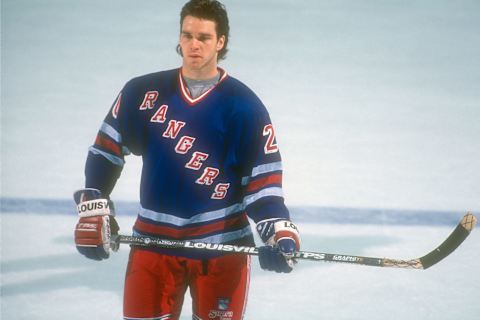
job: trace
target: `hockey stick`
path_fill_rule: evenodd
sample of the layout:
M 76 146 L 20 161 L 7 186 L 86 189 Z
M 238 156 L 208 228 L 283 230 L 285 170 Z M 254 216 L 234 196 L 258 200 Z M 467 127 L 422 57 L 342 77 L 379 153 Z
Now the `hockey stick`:
M 370 266 L 385 267 L 407 268 L 412 269 L 426 269 L 437 263 L 446 257 L 451 253 L 467 238 L 471 231 L 475 226 L 477 219 L 472 213 L 467 213 L 461 220 L 454 230 L 443 243 L 429 253 L 417 259 L 405 260 L 385 258 L 380 258 L 316 252 L 300 251 L 296 253 L 296 258 L 304 260 L 347 263 Z M 202 250 L 253 255 L 258 255 L 258 247 L 241 246 L 222 244 L 214 244 L 194 241 L 158 239 L 160 238 L 118 235 L 111 238 L 117 248 L 120 243 L 138 246 L 168 248 L 185 248 L 197 250 Z

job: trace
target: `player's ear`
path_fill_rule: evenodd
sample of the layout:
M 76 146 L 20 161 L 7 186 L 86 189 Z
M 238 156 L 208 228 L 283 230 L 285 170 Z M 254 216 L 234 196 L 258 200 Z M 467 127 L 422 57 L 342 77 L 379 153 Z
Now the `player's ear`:
M 224 47 L 225 41 L 225 36 L 223 35 L 220 37 L 219 38 L 217 42 L 217 52 L 219 52 Z
M 177 44 L 176 51 L 182 58 L 183 56 L 183 54 L 180 44 Z

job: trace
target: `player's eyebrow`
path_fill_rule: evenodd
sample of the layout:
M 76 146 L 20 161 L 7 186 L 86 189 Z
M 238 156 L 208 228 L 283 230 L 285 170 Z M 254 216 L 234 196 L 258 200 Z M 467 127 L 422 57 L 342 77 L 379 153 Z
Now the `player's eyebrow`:
M 210 33 L 199 33 L 198 36 L 204 38 L 211 38 L 214 36 Z M 183 31 L 182 29 L 181 34 L 184 35 L 188 35 L 192 36 L 192 33 L 187 31 Z

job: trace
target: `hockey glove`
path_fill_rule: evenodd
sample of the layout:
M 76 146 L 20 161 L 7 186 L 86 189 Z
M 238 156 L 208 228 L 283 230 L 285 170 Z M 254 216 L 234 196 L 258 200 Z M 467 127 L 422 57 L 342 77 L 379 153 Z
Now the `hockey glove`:
M 96 189 L 86 188 L 88 189 L 82 189 L 74 193 L 74 199 L 77 205 L 79 220 L 75 228 L 75 243 L 78 251 L 82 254 L 91 259 L 97 260 L 108 259 L 111 245 L 111 236 L 118 234 L 119 227 L 114 217 L 114 210 L 113 203 L 109 200 L 102 196 L 101 192 Z M 118 247 L 112 248 L 114 251 L 118 250 Z
M 256 228 L 262 240 L 267 245 L 259 248 L 259 258 L 260 266 L 265 270 L 287 273 L 291 272 L 296 262 L 295 258 L 295 252 L 300 250 L 300 238 L 297 227 L 290 220 L 275 218 L 273 219 L 269 219 L 258 222 Z

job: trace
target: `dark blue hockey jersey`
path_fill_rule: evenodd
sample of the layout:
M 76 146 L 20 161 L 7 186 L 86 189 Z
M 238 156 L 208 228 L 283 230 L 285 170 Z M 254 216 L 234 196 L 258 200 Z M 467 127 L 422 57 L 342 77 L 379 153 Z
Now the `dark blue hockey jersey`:
M 86 187 L 100 189 L 104 195 L 109 195 L 112 190 L 124 164 L 124 156 L 130 153 L 143 157 L 140 198 L 142 208 L 133 227 L 134 235 L 145 235 L 171 239 L 197 240 L 210 243 L 253 244 L 253 238 L 247 215 L 256 222 L 265 219 L 275 217 L 290 218 L 282 194 L 282 166 L 274 131 L 267 110 L 257 96 L 246 86 L 223 71 L 219 82 L 216 86 L 195 99 L 190 96 L 181 75 L 181 68 L 151 74 L 132 79 L 123 88 L 100 128 L 94 145 L 90 147 L 86 167 Z M 185 255 L 180 251 L 162 250 L 170 254 Z

